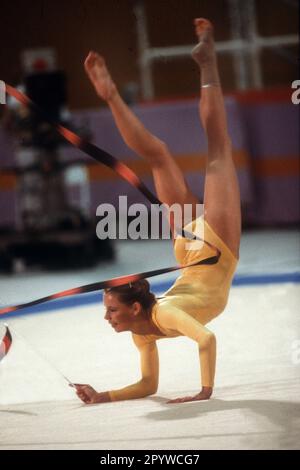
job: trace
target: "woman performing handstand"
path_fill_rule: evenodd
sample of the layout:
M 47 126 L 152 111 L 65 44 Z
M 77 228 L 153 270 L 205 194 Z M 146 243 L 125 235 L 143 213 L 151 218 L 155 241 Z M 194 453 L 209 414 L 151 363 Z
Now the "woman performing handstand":
M 214 334 L 204 326 L 223 311 L 226 305 L 231 284 L 238 260 L 241 228 L 240 198 L 237 177 L 232 157 L 231 143 L 227 128 L 226 117 L 214 46 L 213 28 L 210 22 L 204 19 L 195 19 L 195 28 L 199 42 L 191 54 L 201 70 L 201 97 L 199 107 L 200 116 L 208 141 L 204 195 L 204 221 L 202 217 L 204 240 L 221 250 L 221 256 L 217 264 L 184 268 L 180 276 L 162 298 L 158 299 L 150 292 L 148 280 L 141 280 L 128 285 L 106 289 L 104 293 L 105 318 L 117 332 L 130 331 L 141 356 L 141 381 L 121 389 L 97 393 L 90 385 L 76 384 L 76 391 L 81 400 L 88 404 L 141 398 L 156 393 L 158 385 L 159 365 L 156 340 L 167 337 L 187 336 L 198 343 L 201 373 L 201 391 L 194 396 L 174 399 L 167 403 L 177 403 L 209 399 L 213 391 L 216 357 L 216 340 Z M 99 96 L 109 105 L 118 129 L 127 145 L 151 164 L 157 195 L 160 201 L 170 206 L 176 203 L 183 207 L 185 203 L 192 205 L 194 215 L 199 200 L 188 188 L 183 175 L 164 142 L 155 137 L 146 129 L 121 98 L 102 57 L 91 51 L 85 61 L 85 69 Z M 187 243 L 186 238 L 176 238 L 174 248 L 176 259 L 182 266 L 211 255 L 211 248 L 205 244 L 201 250 L 186 249 Z M 186 230 L 196 233 L 197 217 L 185 226 Z

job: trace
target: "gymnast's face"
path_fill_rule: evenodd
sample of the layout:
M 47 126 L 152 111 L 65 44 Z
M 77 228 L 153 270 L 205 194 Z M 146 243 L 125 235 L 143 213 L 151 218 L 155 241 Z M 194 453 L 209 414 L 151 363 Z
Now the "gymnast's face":
M 104 305 L 106 309 L 106 313 L 104 318 L 109 322 L 116 332 L 131 331 L 132 326 L 134 321 L 137 319 L 137 315 L 139 315 L 141 310 L 141 306 L 139 302 L 135 302 L 130 306 L 120 301 L 117 294 L 109 293 L 104 293 Z

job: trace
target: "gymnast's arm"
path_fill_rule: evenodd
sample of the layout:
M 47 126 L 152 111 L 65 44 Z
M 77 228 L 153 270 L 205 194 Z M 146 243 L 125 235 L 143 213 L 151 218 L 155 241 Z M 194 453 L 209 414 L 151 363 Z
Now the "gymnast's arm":
M 159 377 L 159 361 L 156 341 L 146 342 L 138 335 L 133 335 L 133 339 L 140 353 L 141 379 L 137 382 L 124 388 L 116 390 L 109 391 L 111 401 L 127 400 L 141 398 L 154 394 L 157 390 Z
M 142 336 L 137 335 L 133 335 L 133 339 L 140 353 L 140 360 L 142 377 L 138 382 L 123 388 L 105 392 L 97 392 L 94 388 L 87 384 L 74 384 L 78 396 L 83 402 L 87 404 L 104 403 L 114 401 L 126 400 L 142 398 L 156 393 L 158 385 L 159 367 L 159 363 L 157 347 L 155 341 L 147 342 L 144 341 Z
M 104 59 L 98 53 L 90 52 L 86 59 L 84 64 L 86 72 L 90 79 L 99 97 L 106 101 L 110 108 L 119 131 L 128 147 L 135 151 L 139 155 L 145 158 L 151 158 L 151 163 L 155 164 L 154 160 L 157 155 L 157 165 L 161 160 L 161 156 L 169 154 L 166 144 L 148 131 L 137 117 L 127 105 L 121 97 L 114 82 L 113 81 L 106 66 Z
M 216 356 L 216 339 L 214 334 L 194 318 L 182 310 L 169 303 L 167 298 L 159 306 L 157 312 L 157 320 L 163 328 L 174 330 L 190 338 L 198 343 L 199 350 L 200 368 L 202 389 L 195 397 L 186 397 L 173 400 L 170 400 L 169 403 L 178 403 L 186 401 L 193 401 L 206 399 L 210 398 L 213 389 L 215 372 Z

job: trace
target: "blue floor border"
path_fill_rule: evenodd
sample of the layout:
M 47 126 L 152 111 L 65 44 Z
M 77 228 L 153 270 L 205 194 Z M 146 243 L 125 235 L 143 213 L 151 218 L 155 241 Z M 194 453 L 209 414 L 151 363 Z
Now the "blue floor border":
M 1 321 L 2 320 L 30 314 L 50 312 L 56 310 L 88 305 L 102 302 L 102 292 L 84 294 L 67 298 L 50 301 L 44 304 L 26 308 L 16 312 L 14 312 L 0 316 Z M 236 275 L 233 280 L 232 287 L 243 286 L 289 283 L 300 283 L 300 272 L 291 272 L 293 273 L 272 274 L 250 275 Z M 175 277 L 173 280 L 165 281 L 158 283 L 151 283 L 153 293 L 160 293 L 170 288 L 174 281 Z

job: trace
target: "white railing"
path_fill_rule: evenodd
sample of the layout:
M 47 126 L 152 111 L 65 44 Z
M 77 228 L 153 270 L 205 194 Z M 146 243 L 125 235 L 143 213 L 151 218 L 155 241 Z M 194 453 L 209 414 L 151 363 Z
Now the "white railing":
M 259 36 L 256 26 L 256 21 L 255 0 L 249 0 L 243 1 L 237 0 L 227 0 L 230 19 L 231 34 L 232 39 L 225 41 L 216 41 L 216 49 L 218 53 L 228 53 L 233 54 L 234 62 L 234 69 L 237 88 L 241 90 L 252 87 L 258 89 L 263 87 L 263 79 L 260 61 L 260 53 L 262 49 L 294 45 L 299 43 L 299 36 L 296 34 L 267 37 L 263 37 Z M 137 19 L 137 29 L 142 98 L 146 100 L 154 99 L 154 90 L 152 68 L 153 61 L 159 61 L 167 59 L 165 58 L 173 59 L 190 56 L 191 51 L 195 44 L 178 46 L 162 47 L 151 47 L 149 43 L 146 14 L 143 0 L 139 0 L 135 6 L 135 15 Z M 244 35 L 247 37 L 242 37 L 242 26 L 244 26 Z

